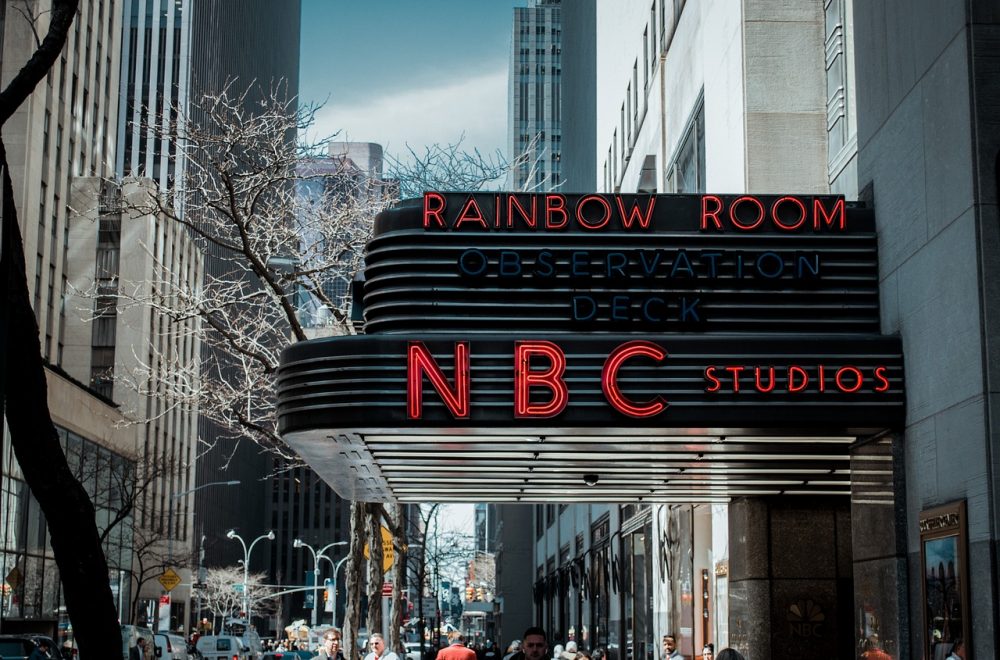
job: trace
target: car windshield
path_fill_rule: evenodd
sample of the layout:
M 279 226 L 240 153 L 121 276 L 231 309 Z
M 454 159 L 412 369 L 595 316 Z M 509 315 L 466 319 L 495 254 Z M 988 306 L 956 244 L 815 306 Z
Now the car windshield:
M 16 658 L 28 655 L 31 649 L 27 642 L 18 640 L 0 640 L 0 657 L 7 658 Z

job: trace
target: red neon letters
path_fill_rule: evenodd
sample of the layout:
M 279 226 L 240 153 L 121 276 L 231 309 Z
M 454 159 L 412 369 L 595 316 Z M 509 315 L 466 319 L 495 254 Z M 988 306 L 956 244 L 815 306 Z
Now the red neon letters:
M 569 391 L 564 376 L 566 368 L 566 355 L 559 346 L 548 340 L 515 341 L 514 354 L 514 417 L 520 419 L 556 417 L 564 411 L 569 401 Z M 408 348 L 407 383 L 408 419 L 422 419 L 423 375 L 427 376 L 431 384 L 454 419 L 464 419 L 470 416 L 470 356 L 468 342 L 456 342 L 454 346 L 455 382 L 452 387 L 423 342 L 412 341 Z M 658 395 L 645 404 L 629 400 L 622 392 L 618 383 L 618 373 L 626 361 L 636 357 L 643 357 L 662 362 L 668 353 L 654 342 L 637 340 L 624 343 L 611 352 L 605 362 L 602 372 L 602 389 L 610 405 L 625 415 L 638 418 L 650 417 L 660 414 L 667 406 L 667 401 Z M 550 394 L 548 401 L 541 403 L 531 401 L 531 388 L 545 388 Z M 539 359 L 548 363 L 541 368 L 537 368 Z
M 568 389 L 563 377 L 566 369 L 566 361 L 564 353 L 556 344 L 546 341 L 519 341 L 515 343 L 514 364 L 514 417 L 519 418 L 547 418 L 556 416 L 564 410 L 569 400 Z M 551 399 L 545 404 L 530 404 L 530 387 L 546 387 L 551 393 Z M 540 371 L 532 370 L 532 356 L 545 356 L 549 361 L 549 367 Z
M 659 362 L 667 357 L 667 352 L 655 343 L 641 340 L 637 340 L 624 343 L 611 352 L 606 361 L 602 373 L 602 388 L 609 403 L 617 410 L 629 416 L 637 418 L 652 417 L 663 411 L 667 405 L 666 400 L 659 396 L 654 397 L 648 404 L 638 404 L 631 401 L 622 394 L 617 382 L 617 374 L 623 363 L 630 358 L 638 356 L 651 358 Z
M 699 227 L 700 231 L 723 231 L 733 229 L 742 232 L 750 232 L 771 227 L 785 231 L 797 231 L 811 219 L 811 229 L 816 232 L 826 230 L 846 231 L 846 206 L 843 198 L 834 199 L 829 209 L 821 198 L 813 198 L 811 204 L 798 197 L 784 196 L 774 201 L 769 208 L 759 198 L 749 195 L 738 197 L 727 205 L 721 197 L 714 195 L 703 195 L 701 199 L 701 209 Z
M 420 419 L 422 415 L 422 392 L 423 388 L 422 377 L 426 373 L 434 389 L 440 396 L 453 417 L 457 419 L 469 418 L 470 411 L 470 356 L 468 342 L 456 342 L 454 348 L 455 388 L 449 387 L 447 380 L 440 368 L 424 344 L 418 341 L 412 341 L 408 345 L 407 387 L 408 419 Z
M 880 365 L 870 369 L 870 373 L 858 367 L 850 365 L 835 367 L 820 364 L 812 366 L 793 365 L 779 369 L 773 366 L 710 366 L 705 369 L 706 393 L 726 392 L 739 393 L 742 385 L 746 391 L 764 393 L 802 393 L 811 388 L 814 392 L 824 393 L 828 390 L 848 394 L 856 393 L 862 390 L 885 394 L 890 388 L 886 366 Z
M 705 392 L 711 394 L 758 394 L 793 395 L 802 393 L 823 394 L 887 393 L 892 388 L 886 365 L 857 367 L 853 365 L 795 364 L 784 366 L 762 365 L 711 365 L 704 369 Z M 513 360 L 513 411 L 515 419 L 540 419 L 557 417 L 566 410 L 570 400 L 570 391 L 566 380 L 567 358 L 561 347 L 551 341 L 539 340 L 515 341 Z M 425 374 L 453 419 L 468 419 L 471 412 L 471 379 L 469 342 L 461 341 L 454 344 L 454 382 L 450 383 L 428 348 L 421 341 L 411 341 L 408 346 L 407 367 L 407 415 L 409 419 L 423 419 L 423 379 Z M 618 374 L 629 360 L 648 359 L 661 364 L 668 356 L 667 351 L 653 341 L 635 340 L 620 344 L 610 352 L 604 362 L 600 378 L 604 396 L 610 406 L 624 415 L 634 418 L 653 418 L 665 411 L 669 404 L 664 396 L 658 395 L 647 401 L 634 401 L 623 393 Z

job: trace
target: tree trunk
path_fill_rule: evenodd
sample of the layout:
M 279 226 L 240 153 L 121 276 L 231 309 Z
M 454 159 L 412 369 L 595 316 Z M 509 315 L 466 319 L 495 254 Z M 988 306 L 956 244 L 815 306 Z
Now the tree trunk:
M 398 653 L 403 653 L 405 657 L 405 649 L 402 643 L 400 632 L 403 623 L 402 588 L 405 578 L 406 557 L 405 552 L 406 539 L 404 534 L 405 528 L 402 505 L 396 502 L 393 506 L 392 516 L 393 546 L 394 550 L 392 572 L 393 579 L 392 602 L 390 621 L 390 648 Z
M 382 585 L 384 581 L 383 554 L 381 532 L 381 505 L 377 504 L 366 504 L 369 554 L 368 563 L 368 603 L 367 626 L 370 635 L 384 630 L 384 623 L 382 613 Z
M 351 520 L 350 555 L 345 572 L 346 589 L 345 594 L 346 607 L 342 635 L 346 660 L 356 660 L 359 656 L 361 649 L 356 649 L 360 624 L 361 602 L 361 574 L 363 563 L 363 550 L 365 534 L 365 506 L 363 502 L 351 501 L 350 516 Z
M 21 235 L 13 200 L 13 191 L 4 143 L 0 136 L 0 166 L 3 170 L 2 247 L 0 270 L 5 276 L 7 323 L 6 371 L 3 376 L 6 416 L 13 450 L 26 482 L 45 516 L 69 614 L 82 660 L 108 658 L 108 649 L 121 649 L 121 631 L 110 585 L 108 567 L 100 541 L 93 504 L 69 468 L 48 409 L 46 378 L 35 317 L 30 302 Z

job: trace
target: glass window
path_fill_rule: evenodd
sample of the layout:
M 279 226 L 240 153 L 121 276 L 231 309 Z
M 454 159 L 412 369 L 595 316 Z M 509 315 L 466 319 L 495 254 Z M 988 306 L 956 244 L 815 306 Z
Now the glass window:
M 706 187 L 704 104 L 700 102 L 681 142 L 672 165 L 669 170 L 667 184 L 670 191 L 676 193 L 705 193 Z

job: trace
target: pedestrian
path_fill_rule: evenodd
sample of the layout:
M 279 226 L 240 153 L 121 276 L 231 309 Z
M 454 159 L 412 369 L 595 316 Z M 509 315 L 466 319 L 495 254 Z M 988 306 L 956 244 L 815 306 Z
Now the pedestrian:
M 713 660 L 714 656 L 714 644 L 710 643 L 706 643 L 703 647 L 702 656 L 702 660 Z
M 955 639 L 950 651 L 950 653 L 945 660 L 965 660 L 966 656 L 965 648 L 963 639 L 959 637 Z
M 592 650 L 591 656 L 591 660 L 607 660 L 607 654 L 606 650 L 602 647 L 597 647 Z
M 559 655 L 562 660 L 575 660 L 578 652 L 578 647 L 575 641 L 570 640 L 566 643 L 565 648 Z
M 38 639 L 37 645 L 28 658 L 28 660 L 44 660 L 52 658 L 50 651 L 50 644 L 48 640 L 44 639 Z
M 523 658 L 521 640 L 514 639 L 507 648 L 502 660 L 519 660 Z
M 484 645 L 484 649 L 481 655 L 482 660 L 498 660 L 499 656 L 498 650 L 494 644 L 493 639 L 487 639 Z
M 552 660 L 562 660 L 561 657 L 565 647 L 561 644 L 556 644 L 553 648 L 553 653 Z
M 545 660 L 548 653 L 548 645 L 545 631 L 540 627 L 529 627 L 524 633 L 522 639 L 522 648 L 524 660 Z
M 722 649 L 716 657 L 716 660 L 745 660 L 744 656 L 734 649 L 730 648 Z
M 342 636 L 340 630 L 332 626 L 324 632 L 322 640 L 322 646 L 317 650 L 317 654 L 313 657 L 314 659 L 329 660 L 344 660 L 344 656 L 341 649 Z
M 448 633 L 447 637 L 449 645 L 439 650 L 435 660 L 476 660 L 477 656 L 476 652 L 470 649 L 465 646 L 465 636 L 459 631 L 455 630 Z
M 365 656 L 364 660 L 399 660 L 398 654 L 386 648 L 386 643 L 381 633 L 373 633 L 369 639 L 369 644 L 372 650 Z
M 672 634 L 663 635 L 662 642 L 663 660 L 673 660 L 683 658 L 676 647 L 676 637 Z
M 130 648 L 129 655 L 129 660 L 151 660 L 151 656 L 147 652 L 146 648 L 147 644 L 145 638 L 139 637 L 135 646 Z M 49 656 L 40 656 L 44 658 Z

